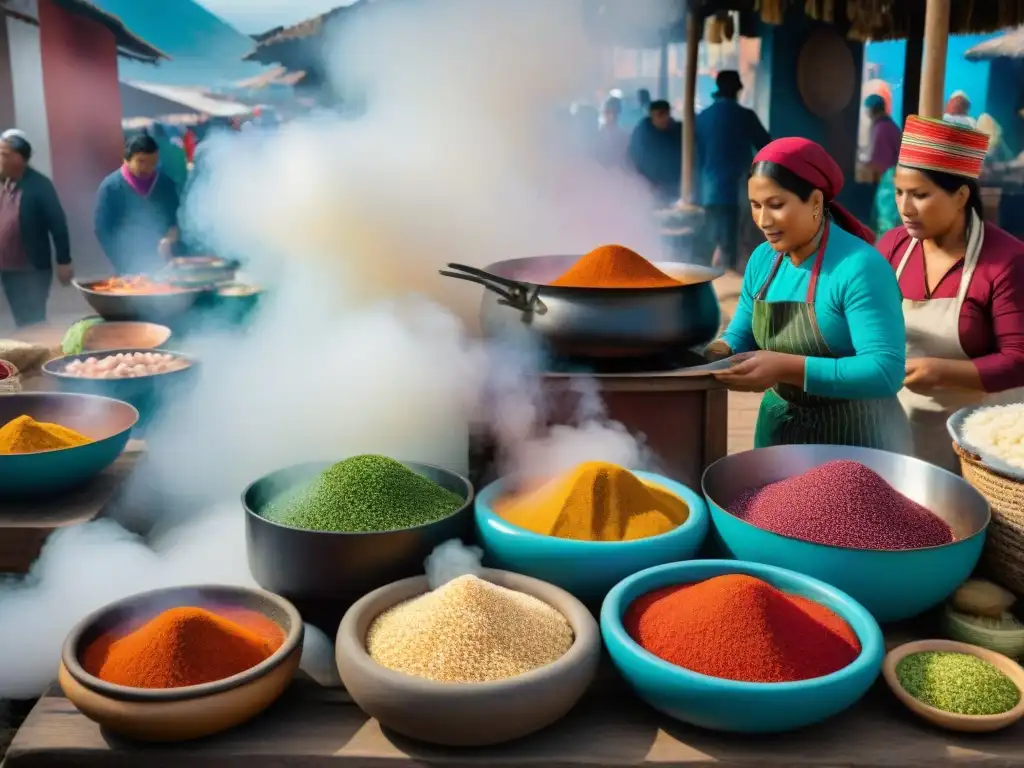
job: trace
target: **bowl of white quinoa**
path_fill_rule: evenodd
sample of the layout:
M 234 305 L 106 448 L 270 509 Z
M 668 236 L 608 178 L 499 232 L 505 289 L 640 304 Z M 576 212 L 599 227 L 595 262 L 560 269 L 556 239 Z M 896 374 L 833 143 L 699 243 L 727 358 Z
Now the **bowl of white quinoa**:
M 437 745 L 467 747 L 493 745 L 517 739 L 547 727 L 565 716 L 585 693 L 596 673 L 601 653 L 600 633 L 594 617 L 578 599 L 552 584 L 506 571 L 483 569 L 479 575 L 462 575 L 431 591 L 425 575 L 395 582 L 366 595 L 347 611 L 339 627 L 336 643 L 336 659 L 341 679 L 355 702 L 384 727 L 407 737 Z
M 948 431 L 954 442 L 967 452 L 977 457 L 980 462 L 997 473 L 1014 480 L 1024 483 L 1024 402 L 1001 404 L 985 404 L 966 407 L 953 414 L 947 422 Z

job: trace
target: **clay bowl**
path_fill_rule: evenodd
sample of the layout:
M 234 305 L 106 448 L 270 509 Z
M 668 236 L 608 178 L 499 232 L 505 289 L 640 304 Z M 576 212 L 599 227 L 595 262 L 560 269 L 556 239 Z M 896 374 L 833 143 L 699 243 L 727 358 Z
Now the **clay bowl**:
M 120 322 L 100 322 L 90 327 L 84 334 L 82 352 L 91 352 L 124 349 L 153 350 L 161 347 L 170 339 L 172 332 L 168 327 L 154 323 L 126 321 Z
M 980 733 L 996 731 L 1012 725 L 1024 717 L 1024 668 L 1000 653 L 972 645 L 948 640 L 928 639 L 909 643 L 896 647 L 886 655 L 882 670 L 886 683 L 899 700 L 914 714 L 935 725 L 949 730 Z M 920 652 L 949 652 L 969 654 L 989 662 L 1011 679 L 1022 693 L 1021 700 L 1011 711 L 995 715 L 961 715 L 947 712 L 922 703 L 905 690 L 897 677 L 896 668 L 899 662 L 906 657 Z
M 66 697 L 88 718 L 115 733 L 135 740 L 168 742 L 190 740 L 214 734 L 248 721 L 272 704 L 288 686 L 299 664 L 303 645 L 303 623 L 298 611 L 286 600 L 270 593 L 241 587 L 203 585 L 164 589 L 140 593 L 107 605 L 83 619 L 70 633 L 64 643 L 58 679 Z M 140 689 L 111 684 L 90 675 L 79 662 L 82 651 L 105 632 L 122 628 L 128 630 L 168 609 L 182 606 L 204 607 L 213 610 L 243 609 L 260 614 L 278 625 L 287 634 L 284 643 L 273 655 L 257 666 L 226 679 L 206 684 L 172 689 Z
M 336 638 L 336 658 L 341 679 L 355 703 L 383 726 L 405 736 L 438 745 L 463 747 L 493 745 L 520 738 L 553 724 L 567 714 L 585 692 L 595 676 L 601 653 L 601 640 L 596 622 L 584 605 L 566 591 L 542 581 L 505 571 L 486 569 L 479 575 L 492 583 L 532 595 L 559 610 L 574 629 L 575 642 L 567 653 L 552 664 L 506 680 L 466 684 L 439 683 L 383 668 L 371 659 L 365 648 L 365 636 L 375 617 L 399 603 L 428 591 L 426 576 L 409 578 L 378 589 L 356 602 L 344 615 Z

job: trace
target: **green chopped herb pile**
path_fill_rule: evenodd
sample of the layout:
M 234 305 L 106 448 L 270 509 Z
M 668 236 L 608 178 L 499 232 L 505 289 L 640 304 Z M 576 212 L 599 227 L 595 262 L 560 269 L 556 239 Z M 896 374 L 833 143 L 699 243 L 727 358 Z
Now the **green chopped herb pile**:
M 267 519 L 289 526 L 311 530 L 338 532 L 377 532 L 403 529 L 436 521 L 451 514 L 464 504 L 464 499 L 427 478 L 414 472 L 398 461 L 379 455 L 363 455 L 347 459 L 332 466 L 317 477 L 309 486 L 282 494 L 266 505 L 260 514 Z
M 918 701 L 948 713 L 964 715 L 997 715 L 1011 710 L 1020 702 L 1021 692 L 1013 681 L 989 662 L 969 654 L 952 652 L 921 652 L 904 657 L 896 666 L 896 675 L 904 689 Z

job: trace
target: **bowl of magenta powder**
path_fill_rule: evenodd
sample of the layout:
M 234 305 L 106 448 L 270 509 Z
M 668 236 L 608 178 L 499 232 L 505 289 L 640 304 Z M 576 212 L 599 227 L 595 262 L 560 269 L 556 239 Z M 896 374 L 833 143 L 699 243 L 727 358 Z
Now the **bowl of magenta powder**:
M 917 459 L 876 449 L 823 445 L 790 445 L 758 449 L 724 457 L 708 467 L 701 482 L 713 523 L 713 541 L 726 556 L 792 569 L 819 579 L 852 595 L 882 623 L 907 619 L 943 602 L 968 578 L 980 558 L 991 513 L 985 498 L 959 476 Z
M 789 570 L 754 563 L 722 560 L 700 560 L 656 566 L 628 577 L 613 588 L 602 605 L 600 621 L 602 636 L 615 666 L 637 694 L 652 707 L 682 722 L 713 730 L 752 733 L 786 732 L 820 722 L 849 708 L 865 694 L 881 672 L 885 644 L 879 626 L 867 610 L 848 595 L 820 581 Z
M 64 642 L 58 678 L 66 697 L 88 718 L 115 733 L 142 741 L 183 741 L 211 735 L 248 721 L 272 704 L 289 685 L 301 659 L 304 626 L 298 611 L 286 600 L 268 592 L 240 587 L 210 585 L 170 588 L 136 594 L 103 607 L 78 623 Z

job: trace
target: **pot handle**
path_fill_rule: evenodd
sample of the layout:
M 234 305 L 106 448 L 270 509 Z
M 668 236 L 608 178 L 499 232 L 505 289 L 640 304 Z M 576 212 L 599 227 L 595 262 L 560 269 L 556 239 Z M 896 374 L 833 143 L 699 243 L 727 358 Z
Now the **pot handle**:
M 478 284 L 499 295 L 499 304 L 511 307 L 525 313 L 535 312 L 539 314 L 545 313 L 547 308 L 539 297 L 539 286 L 507 279 L 471 266 L 455 263 L 448 263 L 448 270 L 440 270 L 439 273 L 443 276 L 464 280 Z

